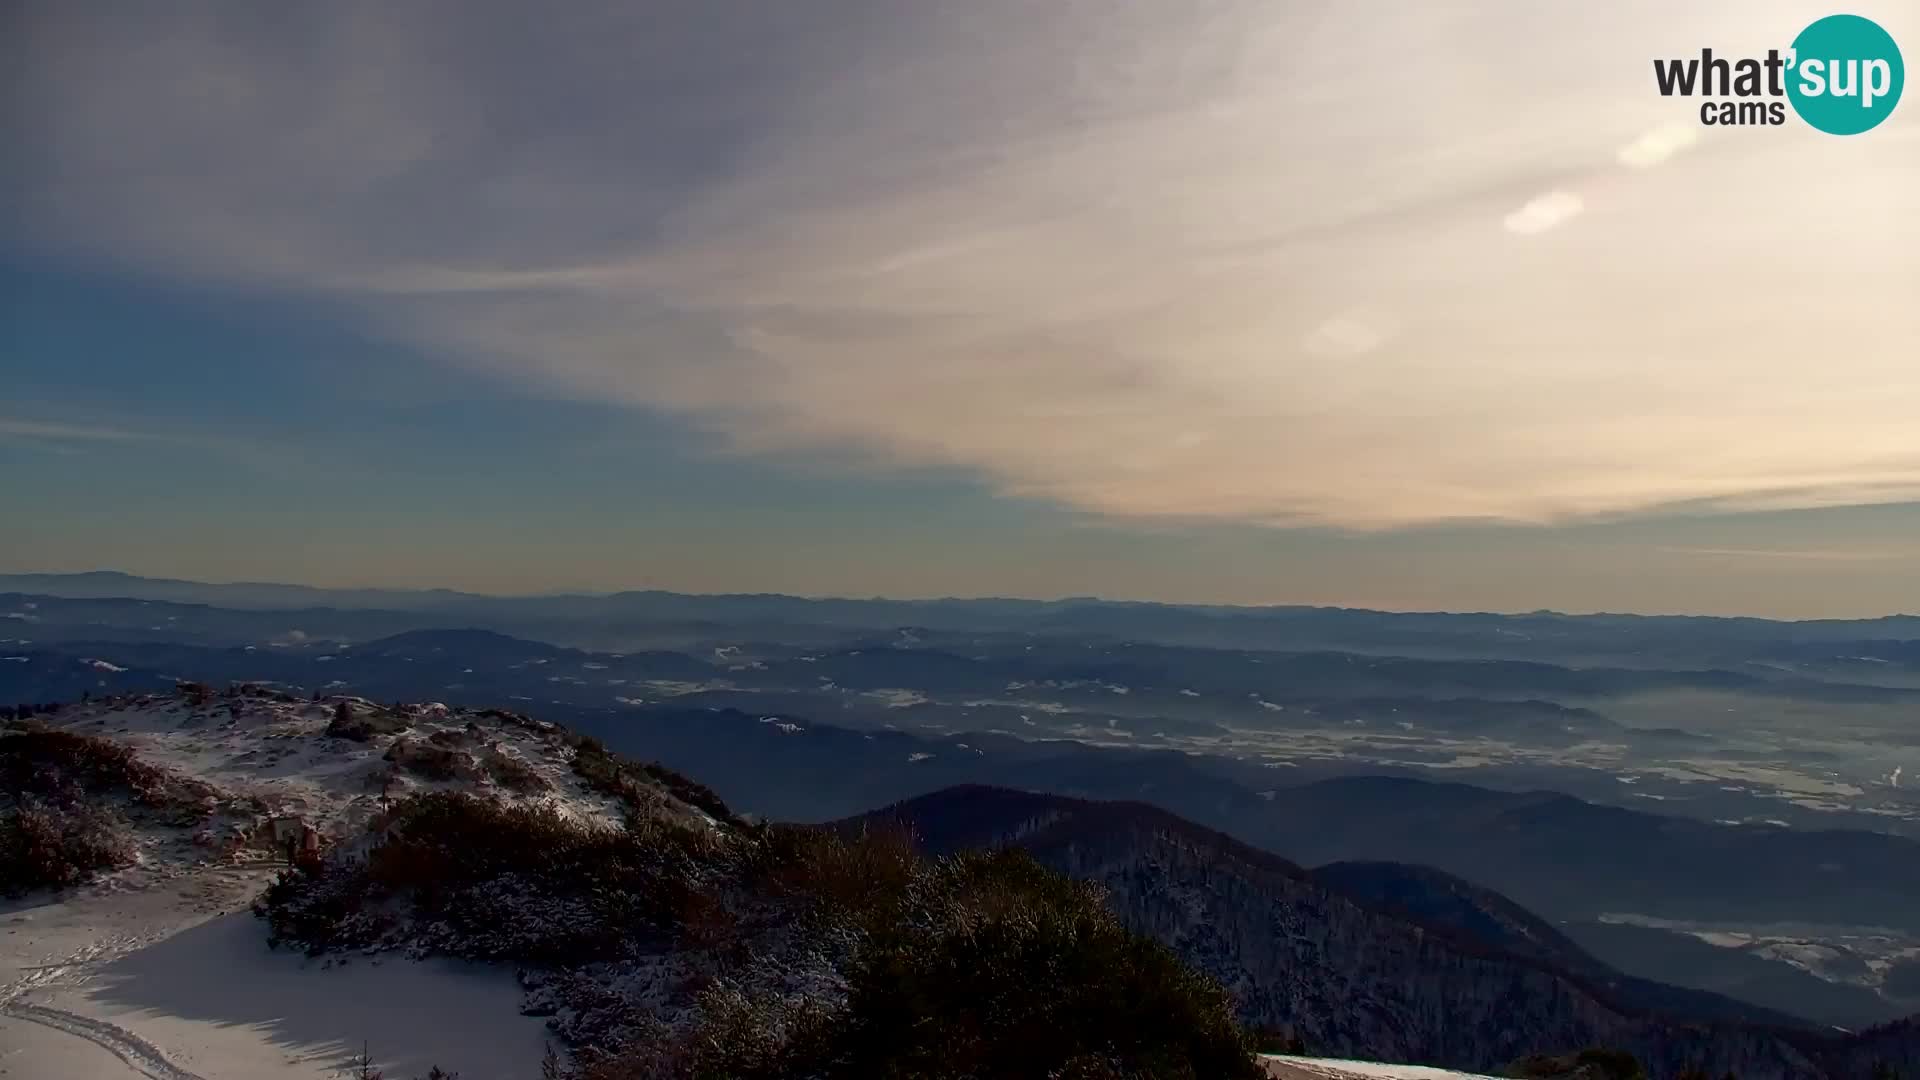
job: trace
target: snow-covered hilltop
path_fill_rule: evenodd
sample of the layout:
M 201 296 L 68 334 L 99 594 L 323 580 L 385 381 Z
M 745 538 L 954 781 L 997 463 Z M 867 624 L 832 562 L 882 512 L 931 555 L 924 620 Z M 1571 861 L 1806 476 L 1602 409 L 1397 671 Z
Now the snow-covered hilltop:
M 293 853 L 363 844 L 391 807 L 424 792 L 471 792 L 508 805 L 545 808 L 565 820 L 616 826 L 636 807 L 693 830 L 719 828 L 716 817 L 639 772 L 610 784 L 590 767 L 598 748 L 555 727 L 510 712 L 450 709 L 436 704 L 396 707 L 348 697 L 303 700 L 269 690 L 184 688 L 176 693 L 76 704 L 13 723 L 3 768 L 10 770 L 0 805 L 52 823 L 71 844 L 83 823 L 98 858 L 80 887 L 3 901 L 0 919 L 0 1078 L 149 1076 L 161 1080 L 290 1080 L 341 1075 L 364 1048 L 398 1080 L 441 1066 L 472 1080 L 537 1077 L 549 1038 L 542 1020 L 519 1015 L 524 993 L 510 972 L 449 961 L 334 964 L 265 949 L 266 929 L 248 907 Z M 6 866 L 0 894 L 29 887 L 18 867 Z

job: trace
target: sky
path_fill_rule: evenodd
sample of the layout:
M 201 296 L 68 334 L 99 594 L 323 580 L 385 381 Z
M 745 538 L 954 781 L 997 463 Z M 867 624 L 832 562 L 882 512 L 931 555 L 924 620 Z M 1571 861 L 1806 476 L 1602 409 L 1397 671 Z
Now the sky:
M 1906 103 L 1875 131 L 1842 139 L 1803 126 L 1703 128 L 1694 102 L 1655 92 L 1654 58 L 1764 54 L 1831 9 L 1785 1 L 1417 4 L 1356 0 L 896 0 L 209 4 L 23 3 L 0 15 L 8 87 L 0 101 L 0 420 L 0 571 L 113 569 L 172 576 L 525 592 L 642 587 L 835 595 L 1004 595 L 1493 610 L 1644 611 L 1818 617 L 1920 610 L 1920 104 Z M 1877 1 L 1852 6 L 1920 50 L 1920 6 Z

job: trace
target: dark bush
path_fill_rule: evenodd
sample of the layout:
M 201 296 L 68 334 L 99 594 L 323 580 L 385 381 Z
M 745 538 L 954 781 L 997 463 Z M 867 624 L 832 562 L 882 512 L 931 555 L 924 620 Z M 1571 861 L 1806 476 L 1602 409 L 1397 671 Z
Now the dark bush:
M 397 933 L 402 924 L 401 913 L 374 905 L 370 880 L 361 867 L 351 864 L 329 864 L 311 856 L 297 854 L 292 866 L 280 872 L 252 906 L 255 913 L 268 921 L 267 943 L 271 949 L 286 946 L 300 949 L 312 957 L 337 949 L 404 944 Z
M 914 848 L 912 835 L 902 827 L 869 828 L 850 838 L 826 830 L 806 827 L 777 826 L 766 830 L 750 850 L 748 869 L 756 888 L 776 895 L 801 897 L 835 917 L 846 917 L 878 927 L 890 924 L 925 864 Z
M 326 734 L 331 736 L 365 743 L 378 736 L 396 735 L 411 729 L 410 721 L 402 714 L 379 709 L 356 711 L 349 702 L 342 700 L 336 703 Z
M 108 810 L 96 804 L 80 803 L 58 810 L 31 796 L 24 796 L 17 805 L 0 811 L 0 893 L 15 897 L 39 889 L 63 889 L 84 883 L 97 874 L 126 865 L 131 859 L 133 849 L 122 822 Z
M 549 967 L 605 958 L 631 937 L 665 937 L 688 902 L 718 872 L 709 866 L 721 861 L 709 840 L 690 830 L 666 826 L 621 830 L 572 822 L 546 806 L 504 805 L 470 794 L 443 792 L 413 797 L 396 805 L 386 838 L 361 861 L 346 859 L 297 867 L 283 874 L 255 909 L 268 918 L 274 939 L 313 951 L 388 944 L 409 918 L 437 928 L 434 934 L 411 943 L 424 949 L 483 960 L 512 960 Z M 387 900 L 404 903 L 397 912 Z
M 401 768 L 428 779 L 442 781 L 478 778 L 479 770 L 470 755 L 463 751 L 426 741 L 399 737 L 389 748 L 384 757 Z
M 37 731 L 10 735 L 0 738 L 0 790 L 50 794 L 66 783 L 78 784 L 88 792 L 139 791 L 156 787 L 165 775 L 161 771 L 138 761 L 129 747 L 107 739 L 54 731 Z
M 690 1031 L 638 1040 L 616 1055 L 584 1064 L 581 1080 L 794 1077 L 896 1078 L 1029 1077 L 1038 1080 L 1259 1077 L 1250 1044 L 1232 1020 L 1230 999 L 1218 985 L 1186 968 L 1164 947 L 1128 932 L 1105 908 L 1097 889 L 1059 877 L 1020 852 L 970 854 L 932 863 L 916 856 L 903 833 L 880 830 L 845 839 L 816 829 L 769 829 L 743 869 L 748 879 L 785 897 L 812 900 L 821 914 L 859 926 L 864 942 L 846 964 L 849 996 L 843 1008 L 830 1012 L 724 989 L 703 997 L 702 1023 Z
M 1162 945 L 1127 931 L 1105 907 L 1099 890 L 1046 870 L 1021 851 L 964 854 L 938 862 L 909 889 L 908 904 L 895 924 L 877 933 L 853 969 L 847 1018 L 838 1029 L 833 1058 L 838 1075 L 882 1078 L 1067 1075 L 1208 1078 L 1259 1076 L 1249 1044 L 1232 1019 L 1231 999 L 1215 982 L 1187 968 Z
M 85 801 L 95 801 L 120 796 L 148 809 L 162 812 L 171 823 L 190 824 L 203 816 L 204 802 L 214 791 L 203 782 L 184 778 L 139 761 L 129 747 L 110 739 L 42 729 L 0 736 L 0 807 L 22 796 L 37 796 L 61 811 Z

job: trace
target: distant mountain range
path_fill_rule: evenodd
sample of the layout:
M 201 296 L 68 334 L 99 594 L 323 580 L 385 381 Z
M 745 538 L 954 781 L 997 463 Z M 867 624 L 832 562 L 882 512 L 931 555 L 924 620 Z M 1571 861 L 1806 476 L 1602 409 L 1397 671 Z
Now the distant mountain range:
M 450 619 L 442 614 L 323 610 L 241 611 L 125 599 L 79 600 L 0 592 L 0 650 L 110 651 L 117 666 L 163 670 L 181 664 L 223 669 L 238 677 L 306 684 L 344 678 L 366 691 L 459 692 L 476 699 L 525 692 L 516 669 L 550 662 L 543 699 L 603 704 L 622 694 L 614 685 L 662 680 L 692 683 L 674 693 L 706 692 L 712 704 L 742 704 L 739 694 L 789 694 L 784 706 L 826 719 L 852 707 L 879 716 L 900 704 L 845 697 L 901 689 L 967 703 L 979 728 L 1017 726 L 1022 709 L 1063 704 L 1099 723 L 1111 718 L 1147 735 L 1196 714 L 1255 728 L 1349 721 L 1406 723 L 1432 732 L 1566 740 L 1622 732 L 1620 725 L 1580 704 L 1661 692 L 1711 692 L 1799 702 L 1901 706 L 1920 704 L 1920 686 L 1835 681 L 1746 665 L 1746 670 L 1584 666 L 1504 659 L 1391 656 L 1360 652 L 1204 648 L 1140 641 L 1004 632 L 945 635 L 906 626 L 866 632 L 810 630 L 798 641 L 744 636 L 766 628 L 747 625 L 738 636 L 716 637 L 717 628 L 672 646 L 591 650 L 509 635 L 485 626 L 414 625 Z M 72 672 L 48 688 L 100 689 Z
M 1313 1052 L 1492 1071 L 1537 1047 L 1607 1046 L 1628 1049 L 1658 1077 L 1696 1067 L 1748 1077 L 1853 1076 L 1854 1062 L 1876 1056 L 1902 1069 L 1920 1064 L 1920 1044 L 1890 1029 L 1859 1039 L 1819 1033 L 1790 1018 L 1719 997 L 1634 979 L 1612 970 L 1503 897 L 1425 868 L 1384 864 L 1334 866 L 1317 873 L 1143 803 L 1096 802 L 971 785 L 943 790 L 839 823 L 846 831 L 903 823 L 933 853 L 1006 845 L 1023 848 L 1057 871 L 1103 885 L 1112 908 L 1135 930 L 1158 938 L 1235 992 L 1245 1019 L 1298 1035 Z
M 1281 650 L 1329 649 L 1419 655 L 1489 656 L 1630 666 L 1737 665 L 1755 659 L 1869 669 L 1880 664 L 1920 665 L 1920 615 L 1896 615 L 1877 619 L 1797 621 L 1681 616 L 1454 613 L 1394 613 L 1340 608 L 1173 605 L 1078 598 L 1045 601 L 1017 599 L 816 599 L 777 595 L 693 595 L 651 590 L 597 595 L 498 597 L 443 590 L 333 589 L 270 583 L 213 584 L 98 571 L 87 574 L 0 574 L 0 593 L 97 600 L 128 599 L 256 612 L 312 612 L 315 637 L 352 624 L 354 640 L 447 623 L 456 614 L 469 624 L 524 636 L 601 648 L 626 648 L 652 637 L 750 630 L 769 640 L 796 640 L 805 634 L 827 639 L 848 631 L 917 627 L 940 633 L 1009 632 L 1092 636 L 1214 648 Z

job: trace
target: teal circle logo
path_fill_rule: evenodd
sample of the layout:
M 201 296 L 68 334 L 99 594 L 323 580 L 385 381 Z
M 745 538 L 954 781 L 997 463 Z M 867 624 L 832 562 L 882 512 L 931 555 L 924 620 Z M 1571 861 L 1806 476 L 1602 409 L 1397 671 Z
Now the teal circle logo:
M 1874 21 L 1855 15 L 1842 14 L 1825 17 L 1806 27 L 1794 40 L 1787 94 L 1794 109 L 1809 126 L 1833 135 L 1855 135 L 1880 125 L 1898 104 L 1904 85 L 1904 65 L 1900 50 L 1890 35 Z

